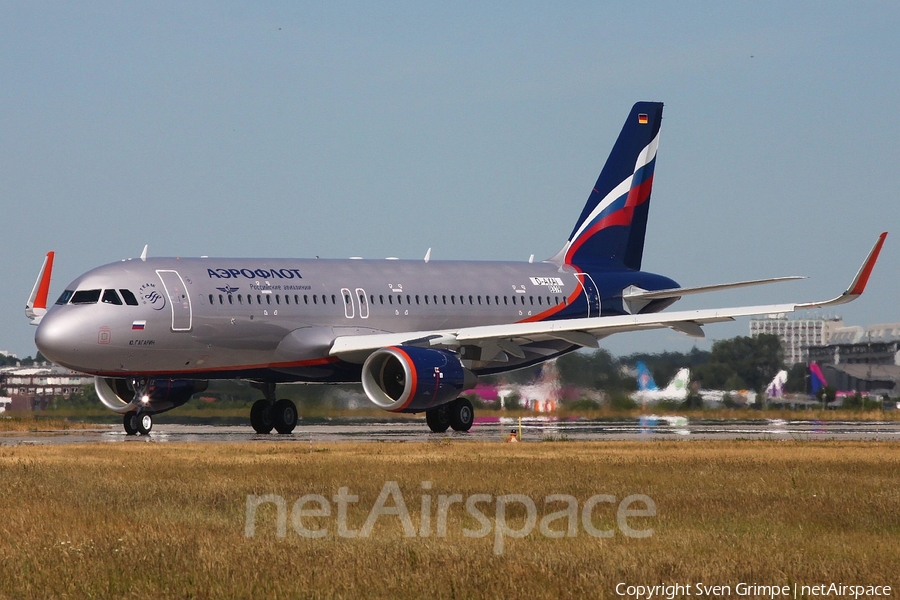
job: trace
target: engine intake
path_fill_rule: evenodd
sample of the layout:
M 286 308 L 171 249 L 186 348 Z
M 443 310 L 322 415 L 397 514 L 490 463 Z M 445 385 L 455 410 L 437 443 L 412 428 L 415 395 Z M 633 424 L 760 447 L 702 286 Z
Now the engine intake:
M 447 403 L 457 398 L 461 392 L 474 386 L 477 378 L 474 374 L 463 366 L 456 354 L 445 350 L 407 346 L 393 346 L 377 350 L 368 357 L 362 368 L 362 384 L 367 397 L 380 408 L 393 412 L 421 412 Z

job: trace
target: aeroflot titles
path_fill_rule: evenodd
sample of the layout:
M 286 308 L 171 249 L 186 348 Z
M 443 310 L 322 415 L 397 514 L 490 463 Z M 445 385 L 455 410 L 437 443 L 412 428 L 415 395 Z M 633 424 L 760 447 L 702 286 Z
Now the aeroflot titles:
M 229 279 L 236 279 L 242 277 L 249 279 L 257 279 L 261 278 L 266 279 L 274 278 L 285 279 L 303 279 L 298 269 L 250 269 L 246 268 L 242 269 L 230 269 L 220 268 L 218 269 L 208 269 L 208 275 L 210 278 Z

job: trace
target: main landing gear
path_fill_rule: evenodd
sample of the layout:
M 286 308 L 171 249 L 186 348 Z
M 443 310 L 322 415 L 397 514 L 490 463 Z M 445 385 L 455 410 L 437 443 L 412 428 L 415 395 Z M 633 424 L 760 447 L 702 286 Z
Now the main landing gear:
M 474 410 L 470 401 L 465 398 L 458 398 L 458 399 L 430 410 L 426 411 L 426 421 L 432 432 L 439 433 L 443 433 L 450 427 L 455 431 L 466 432 L 472 427 L 474 420 Z
M 291 400 L 285 399 L 275 400 L 275 384 L 250 384 L 262 391 L 266 398 L 258 400 L 252 405 L 250 416 L 251 425 L 258 434 L 269 434 L 274 429 L 280 434 L 290 434 L 296 426 L 298 419 L 296 405 Z
M 144 435 L 148 435 L 152 429 L 153 421 L 151 414 L 147 413 L 139 413 L 135 410 L 124 414 L 124 428 L 127 435 L 131 436 L 139 434 Z

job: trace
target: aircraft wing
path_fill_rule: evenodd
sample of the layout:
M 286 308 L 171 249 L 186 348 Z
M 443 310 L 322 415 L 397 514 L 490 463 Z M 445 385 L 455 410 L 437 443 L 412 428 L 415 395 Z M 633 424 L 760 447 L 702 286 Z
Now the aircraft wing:
M 490 362 L 494 358 L 502 359 L 504 353 L 519 358 L 525 358 L 525 346 L 539 345 L 541 341 L 559 340 L 584 347 L 597 347 L 599 339 L 616 333 L 665 328 L 670 328 L 694 337 L 704 337 L 702 325 L 733 320 L 739 317 L 776 313 L 788 313 L 803 309 L 827 307 L 846 303 L 856 299 L 862 294 L 887 234 L 882 232 L 850 286 L 840 295 L 828 301 L 765 305 L 614 316 L 607 316 L 539 322 L 515 323 L 426 331 L 387 333 L 337 337 L 333 343 L 329 354 L 354 362 L 362 362 L 369 353 L 386 346 L 407 345 L 455 349 L 464 346 L 481 347 L 480 361 Z

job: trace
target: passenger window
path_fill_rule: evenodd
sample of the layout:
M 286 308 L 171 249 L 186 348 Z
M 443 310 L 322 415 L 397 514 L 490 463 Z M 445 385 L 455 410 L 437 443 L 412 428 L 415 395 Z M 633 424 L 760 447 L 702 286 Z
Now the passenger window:
M 429 298 L 426 294 L 424 297 L 425 303 L 427 306 L 429 303 Z
M 389 304 L 393 305 L 393 297 L 392 295 L 388 295 Z
M 379 303 L 383 305 L 384 301 L 384 297 L 383 295 L 379 295 Z
M 290 304 L 290 295 L 287 295 L 286 293 L 285 300 L 285 304 L 288 305 Z
M 317 296 L 315 295 L 311 296 L 313 297 L 313 303 L 316 304 L 317 304 Z
M 308 295 L 304 295 L 304 304 L 308 304 Z
M 274 297 L 276 298 L 276 304 L 280 305 L 280 294 L 278 294 Z
M 477 297 L 478 304 L 481 305 L 482 303 L 482 298 L 479 294 Z
M 410 305 L 411 305 L 411 296 L 409 295 L 406 296 L 407 304 Z
M 237 299 L 238 297 L 239 304 L 242 305 L 243 303 L 243 298 L 242 294 L 238 294 Z
M 442 295 L 443 304 L 446 305 L 447 303 L 447 298 L 445 294 L 443 297 Z
M 420 299 L 419 295 L 417 295 L 415 296 L 416 302 L 416 304 L 419 305 L 420 303 Z
M 132 306 L 136 306 L 139 304 L 135 296 L 130 290 L 126 289 L 120 289 L 119 291 L 121 295 L 124 300 L 126 305 Z
M 534 303 L 534 297 L 532 296 L 529 297 L 530 301 L 530 303 L 533 307 Z
M 504 296 L 504 305 L 508 305 L 508 297 L 506 296 Z
M 397 295 L 398 300 L 398 304 L 402 305 L 402 295 L 397 294 L 399 295 Z
M 98 302 L 100 298 L 101 290 L 99 289 L 95 289 L 93 290 L 80 290 L 75 292 L 72 297 L 71 302 L 73 304 L 94 304 Z
M 74 290 L 65 290 L 56 302 L 57 305 L 63 305 L 67 304 L 74 294 Z
M 499 305 L 499 296 L 496 296 L 495 294 L 495 304 L 498 305 Z
M 331 296 L 332 304 L 336 304 L 336 297 L 333 293 Z
M 251 305 L 252 303 L 252 295 L 248 294 L 247 301 L 248 301 L 248 305 Z
M 266 303 L 270 305 L 271 303 L 271 294 L 266 294 Z
M 543 306 L 542 297 L 538 296 L 538 304 Z
M 296 293 L 294 296 L 294 300 L 295 304 L 299 305 L 299 297 Z
M 119 297 L 115 290 L 111 289 L 107 289 L 109 290 L 104 290 L 102 298 L 102 302 L 107 304 L 118 305 L 122 305 L 122 301 Z
M 223 296 L 221 293 L 218 297 L 220 305 L 224 304 L 224 301 Z
M 455 305 L 455 295 L 451 295 L 451 304 Z
M 230 305 L 233 305 L 233 296 L 232 294 L 228 294 L 227 298 Z
M 209 301 L 210 305 L 214 304 L 214 298 L 212 294 L 209 294 Z

